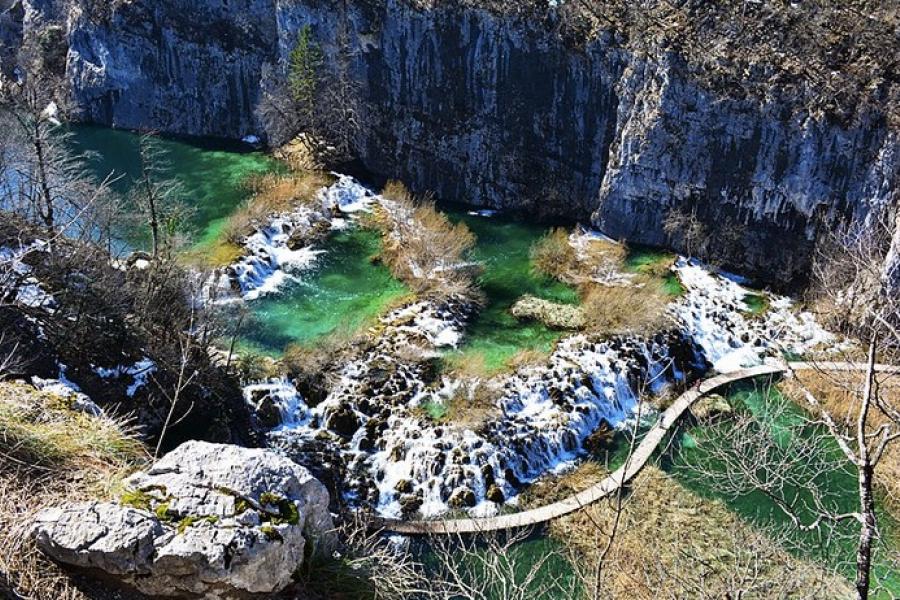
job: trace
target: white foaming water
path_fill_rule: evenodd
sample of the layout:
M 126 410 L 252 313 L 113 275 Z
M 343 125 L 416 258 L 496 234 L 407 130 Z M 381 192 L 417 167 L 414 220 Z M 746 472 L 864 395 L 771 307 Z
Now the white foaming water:
M 318 191 L 313 204 L 299 206 L 290 213 L 272 216 L 266 225 L 248 237 L 243 243 L 245 255 L 230 266 L 231 275 L 237 283 L 245 300 L 252 300 L 278 291 L 287 283 L 298 281 L 300 274 L 315 265 L 317 257 L 324 252 L 308 246 L 291 249 L 291 239 L 304 237 L 312 232 L 316 226 L 327 223 L 329 229 L 342 229 L 347 227 L 347 220 L 334 215 L 337 213 L 352 214 L 369 210 L 378 197 L 351 177 L 337 174 L 337 182 Z
M 244 398 L 250 407 L 258 412 L 262 407 L 262 403 L 267 401 L 272 402 L 281 415 L 281 424 L 274 431 L 296 428 L 309 422 L 309 410 L 299 393 L 286 379 L 276 378 L 263 383 L 252 384 L 244 387 L 243 392 Z
M 679 258 L 674 269 L 687 291 L 683 299 L 673 305 L 673 312 L 685 330 L 702 350 L 706 358 L 717 372 L 729 372 L 761 364 L 766 357 L 776 356 L 784 352 L 803 354 L 821 345 L 833 343 L 836 338 L 816 323 L 813 315 L 807 312 L 794 312 L 792 301 L 786 297 L 765 293 L 769 301 L 769 311 L 756 317 L 745 317 L 748 307 L 745 301 L 746 295 L 757 293 L 743 286 L 734 277 L 716 275 L 697 262 Z
M 458 327 L 450 313 L 420 303 L 391 312 L 382 322 L 403 324 L 387 326 L 383 339 L 390 340 L 390 347 L 382 347 L 345 366 L 341 380 L 323 403 L 311 409 L 302 404 L 303 418 L 280 426 L 272 441 L 292 439 L 322 440 L 322 435 L 339 449 L 348 462 L 348 470 L 356 476 L 350 487 L 378 489 L 373 505 L 382 516 L 401 517 L 410 502 L 421 516 L 434 516 L 455 508 L 467 507 L 474 514 L 495 514 L 500 503 L 515 497 L 519 485 L 568 465 L 582 453 L 581 444 L 604 420 L 614 426 L 621 425 L 633 416 L 638 398 L 629 381 L 656 377 L 668 364 L 666 344 L 625 340 L 597 343 L 576 335 L 561 342 L 545 366 L 531 367 L 505 379 L 498 386 L 495 413 L 475 429 L 437 424 L 421 417 L 416 409 L 426 403 L 446 404 L 462 383 L 444 379 L 436 385 L 425 385 L 413 371 L 406 371 L 389 356 L 406 343 L 416 345 L 434 336 L 416 325 L 410 311 L 431 312 L 423 322 L 443 321 L 442 330 Z M 394 364 L 402 382 L 377 396 L 363 384 L 373 364 Z M 351 437 L 343 439 L 328 432 L 328 421 L 336 414 L 349 412 L 355 423 Z M 267 391 L 293 402 L 296 392 L 281 381 L 252 386 L 259 396 Z M 374 402 L 389 408 L 383 420 L 366 407 Z M 402 401 L 391 400 L 394 388 L 406 391 Z M 371 430 L 382 424 L 383 431 L 372 440 Z
M 440 355 L 440 347 L 458 347 L 466 328 L 460 305 L 420 301 L 392 311 L 381 320 L 382 328 L 372 347 L 345 364 L 325 401 L 309 408 L 289 381 L 277 380 L 245 387 L 245 399 L 255 409 L 277 407 L 282 422 L 271 434 L 271 443 L 300 453 L 300 460 L 316 461 L 305 454 L 310 448 L 320 456 L 339 454 L 345 463 L 348 480 L 348 501 L 371 504 L 382 516 L 400 517 L 415 513 L 426 518 L 463 506 L 473 515 L 495 514 L 502 503 L 514 504 L 521 484 L 566 467 L 583 453 L 583 441 L 604 422 L 621 428 L 635 417 L 639 395 L 634 386 L 646 385 L 654 394 L 672 381 L 685 378 L 685 369 L 671 361 L 672 347 L 694 342 L 714 368 L 723 372 L 758 363 L 785 350 L 799 353 L 834 339 L 806 313 L 794 314 L 790 299 L 769 295 L 771 310 L 757 318 L 746 317 L 745 296 L 752 292 L 733 278 L 715 275 L 697 263 L 680 259 L 674 269 L 687 291 L 670 309 L 685 337 L 669 335 L 650 340 L 620 339 L 598 342 L 577 334 L 561 341 L 545 365 L 525 368 L 499 380 L 475 383 L 493 390 L 494 414 L 470 427 L 436 423 L 421 414 L 425 405 L 448 405 L 457 393 L 472 393 L 472 381 L 431 380 L 419 359 Z M 323 202 L 346 212 L 366 210 L 377 201 L 399 222 L 409 226 L 411 215 L 390 213 L 399 207 L 375 195 L 348 177 L 342 177 L 322 194 Z M 409 265 L 419 277 L 438 278 L 461 265 Z M 604 237 L 581 230 L 569 239 L 578 252 L 586 252 L 591 242 Z M 590 275 L 608 285 L 631 285 L 629 275 L 610 271 Z
M 284 283 L 294 278 L 295 274 L 313 265 L 320 252 L 306 246 L 292 251 L 289 246 L 290 239 L 299 230 L 309 230 L 320 214 L 306 207 L 301 207 L 289 215 L 274 217 L 267 226 L 248 237 L 243 244 L 248 253 L 231 267 L 245 299 L 250 300 L 278 290 Z
M 65 364 L 58 363 L 59 373 L 58 379 L 45 379 L 35 376 L 31 378 L 32 385 L 38 389 L 55 395 L 68 401 L 72 409 L 81 412 L 94 416 L 99 416 L 103 414 L 103 410 L 89 397 L 83 393 L 78 385 L 68 379 L 65 374 L 67 368 Z
M 117 379 L 126 375 L 132 377 L 132 382 L 126 390 L 126 396 L 132 397 L 143 387 L 147 384 L 149 376 L 157 370 L 155 363 L 146 357 L 132 365 L 123 365 L 112 368 L 93 367 L 95 372 L 99 377 L 106 379 L 111 378 Z

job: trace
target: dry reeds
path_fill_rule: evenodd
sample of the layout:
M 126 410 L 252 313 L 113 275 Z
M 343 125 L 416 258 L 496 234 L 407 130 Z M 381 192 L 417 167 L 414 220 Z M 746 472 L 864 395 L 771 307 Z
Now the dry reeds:
M 18 383 L 0 383 L 0 548 L 0 590 L 10 590 L 15 596 L 41 600 L 79 600 L 90 597 L 74 585 L 65 572 L 39 552 L 31 542 L 28 532 L 38 511 L 46 507 L 74 501 L 111 498 L 118 494 L 125 476 L 145 463 L 148 454 L 127 423 L 104 416 L 96 417 L 72 411 L 61 398 Z
M 222 234 L 224 239 L 233 244 L 240 244 L 243 239 L 265 223 L 271 216 L 288 212 L 305 203 L 314 202 L 318 191 L 333 182 L 333 177 L 327 173 L 312 171 L 301 171 L 288 174 L 269 173 L 250 179 L 247 186 L 253 193 L 252 198 L 230 216 Z
M 405 283 L 418 294 L 445 298 L 453 296 L 461 297 L 477 302 L 480 298 L 476 281 L 477 268 L 472 263 L 469 256 L 475 245 L 475 236 L 464 223 L 452 223 L 447 216 L 436 208 L 434 202 L 428 197 L 416 199 L 401 182 L 392 181 L 387 184 L 382 193 L 391 209 L 382 208 L 376 215 L 373 223 L 381 230 L 383 239 L 382 260 L 390 269 L 394 276 Z

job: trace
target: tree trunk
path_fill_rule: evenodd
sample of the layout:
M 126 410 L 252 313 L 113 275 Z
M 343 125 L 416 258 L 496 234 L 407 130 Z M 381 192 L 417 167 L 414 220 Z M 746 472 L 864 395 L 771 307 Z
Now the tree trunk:
M 875 505 L 872 490 L 873 469 L 871 464 L 867 463 L 859 468 L 859 487 L 860 509 L 862 521 L 857 551 L 857 572 L 856 581 L 857 599 L 864 600 L 868 598 L 870 585 L 870 576 L 872 556 L 872 546 L 876 533 L 876 520 Z
M 45 225 L 52 233 L 55 226 L 54 201 L 49 187 L 46 161 L 43 144 L 42 136 L 42 132 L 39 124 L 35 124 L 33 135 L 33 144 L 36 154 L 42 199 L 44 204 L 44 208 L 41 215 Z
M 866 600 L 869 594 L 872 553 L 872 546 L 877 530 L 877 522 L 873 492 L 873 460 L 869 452 L 866 427 L 868 413 L 872 403 L 875 386 L 875 373 L 876 353 L 878 338 L 877 333 L 873 332 L 868 345 L 866 377 L 860 409 L 857 422 L 857 442 L 859 454 L 857 462 L 861 526 L 857 552 L 857 566 L 856 587 L 858 600 Z

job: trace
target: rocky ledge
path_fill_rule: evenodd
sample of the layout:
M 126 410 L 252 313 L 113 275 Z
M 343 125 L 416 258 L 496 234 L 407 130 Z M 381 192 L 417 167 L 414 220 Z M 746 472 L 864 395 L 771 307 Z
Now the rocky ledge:
M 193 441 L 180 446 L 145 471 L 130 477 L 120 503 L 88 502 L 47 509 L 39 513 L 32 534 L 39 548 L 56 561 L 79 567 L 100 570 L 146 594 L 175 597 L 235 598 L 277 592 L 290 584 L 293 573 L 303 563 L 309 548 L 322 549 L 330 545 L 333 526 L 328 508 L 329 498 L 326 488 L 304 468 L 271 451 Z

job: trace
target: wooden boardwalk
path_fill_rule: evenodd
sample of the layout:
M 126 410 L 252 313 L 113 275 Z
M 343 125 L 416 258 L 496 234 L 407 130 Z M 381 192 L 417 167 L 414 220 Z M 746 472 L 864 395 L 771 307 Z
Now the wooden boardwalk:
M 466 534 L 511 529 L 543 523 L 578 510 L 612 493 L 640 472 L 672 427 L 696 400 L 715 389 L 730 383 L 759 376 L 779 374 L 785 371 L 785 367 L 765 365 L 717 376 L 700 382 L 678 397 L 671 406 L 661 413 L 657 421 L 643 438 L 628 461 L 600 482 L 579 493 L 557 502 L 533 509 L 491 517 L 420 521 L 408 521 L 388 519 L 379 520 L 373 525 L 386 531 L 410 535 L 427 535 Z
M 790 370 L 807 370 L 848 371 L 865 369 L 865 365 L 860 363 L 836 362 L 809 363 L 805 362 L 792 362 L 787 364 L 758 366 L 716 376 L 699 382 L 676 399 L 671 406 L 661 413 L 658 419 L 638 445 L 629 460 L 601 481 L 585 490 L 557 502 L 529 510 L 490 517 L 440 520 L 410 521 L 391 519 L 376 519 L 372 526 L 385 531 L 408 535 L 438 535 L 467 534 L 512 529 L 540 524 L 576 511 L 611 494 L 638 474 L 646 464 L 672 427 L 697 400 L 716 389 L 731 383 L 760 376 L 780 374 Z M 876 369 L 880 372 L 900 374 L 900 366 L 877 365 Z

